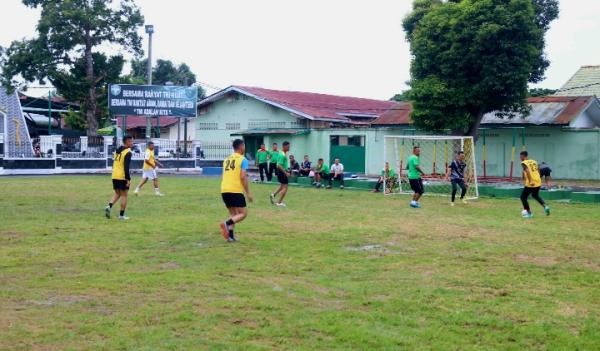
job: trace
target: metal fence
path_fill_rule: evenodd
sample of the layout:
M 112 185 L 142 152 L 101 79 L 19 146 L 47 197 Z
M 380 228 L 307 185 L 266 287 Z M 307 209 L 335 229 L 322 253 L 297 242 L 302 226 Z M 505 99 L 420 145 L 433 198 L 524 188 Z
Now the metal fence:
M 80 137 L 74 137 L 62 136 L 62 149 L 61 156 L 65 159 L 76 159 L 81 158 L 85 159 L 98 158 L 104 158 L 106 157 L 104 149 L 104 138 L 100 136 Z
M 165 139 L 154 139 L 153 141 L 155 149 L 155 153 L 159 159 L 172 159 L 183 158 L 183 159 L 195 157 L 195 151 L 193 147 L 192 141 L 181 141 Z M 147 144 L 145 140 L 135 140 L 132 149 L 132 158 L 137 159 L 143 159 Z
M 200 157 L 201 158 L 207 160 L 217 160 L 221 161 L 226 158 L 232 153 L 232 149 L 231 142 L 227 141 L 225 142 L 204 142 L 201 147 L 202 151 Z

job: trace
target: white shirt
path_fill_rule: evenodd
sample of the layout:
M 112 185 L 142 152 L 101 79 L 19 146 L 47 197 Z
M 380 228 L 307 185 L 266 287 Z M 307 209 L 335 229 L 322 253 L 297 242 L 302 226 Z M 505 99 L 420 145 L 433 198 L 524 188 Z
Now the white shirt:
M 342 173 L 344 172 L 344 168 L 343 164 L 340 163 L 336 165 L 335 163 L 331 165 L 330 169 L 331 173 Z

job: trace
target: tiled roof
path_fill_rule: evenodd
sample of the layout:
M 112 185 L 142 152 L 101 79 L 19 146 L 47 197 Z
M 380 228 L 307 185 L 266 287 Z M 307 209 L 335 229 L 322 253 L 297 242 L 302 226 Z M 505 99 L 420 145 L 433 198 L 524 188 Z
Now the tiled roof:
M 146 117 L 140 116 L 128 116 L 126 120 L 127 130 L 138 128 L 146 128 Z M 178 118 L 170 117 L 160 117 L 160 127 L 162 128 L 171 126 L 177 123 Z M 156 125 L 156 118 L 152 118 L 151 122 L 153 127 L 157 126 Z M 120 126 L 121 120 L 119 119 L 118 123 Z
M 375 125 L 407 125 L 411 123 L 410 115 L 412 111 L 412 107 L 410 103 L 406 102 L 398 102 L 380 116 L 370 124 Z
M 482 121 L 483 124 L 510 124 L 557 125 L 568 125 L 574 119 L 580 115 L 583 111 L 596 97 L 591 96 L 550 96 L 546 97 L 541 97 L 529 98 L 528 102 L 531 107 L 531 113 L 524 118 L 521 115 L 511 119 L 505 118 L 497 118 L 495 111 L 485 115 Z
M 315 93 L 277 90 L 254 87 L 240 86 L 232 86 L 204 100 L 206 102 L 213 101 L 224 93 L 233 90 L 252 96 L 264 101 L 289 110 L 298 114 L 303 117 L 316 120 L 321 120 L 346 123 L 363 122 L 361 119 L 369 118 L 373 119 L 378 117 L 395 104 L 395 102 L 379 100 Z
M 596 96 L 600 97 L 600 65 L 596 65 L 594 66 L 582 66 L 568 82 L 553 95 L 560 96 Z

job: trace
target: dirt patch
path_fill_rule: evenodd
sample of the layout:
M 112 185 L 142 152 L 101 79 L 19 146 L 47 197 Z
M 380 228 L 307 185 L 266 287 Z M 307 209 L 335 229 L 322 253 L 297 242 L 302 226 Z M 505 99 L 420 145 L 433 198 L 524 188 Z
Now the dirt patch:
M 515 256 L 516 261 L 525 262 L 536 265 L 541 266 L 552 266 L 558 264 L 558 260 L 556 258 L 547 256 L 531 256 L 523 254 L 519 254 Z
M 23 238 L 27 236 L 29 234 L 25 233 L 12 231 L 7 231 L 9 232 L 0 232 L 0 237 L 1 239 L 10 241 L 13 240 L 18 240 Z
M 380 253 L 390 254 L 399 253 L 396 251 L 388 249 L 385 245 L 377 244 L 368 244 L 366 245 L 356 246 L 352 246 L 346 247 L 347 252 L 348 251 L 355 252 L 359 252 Z
M 159 268 L 162 270 L 169 270 L 178 269 L 181 267 L 178 263 L 174 262 L 167 262 L 159 265 Z
M 62 296 L 54 296 L 44 300 L 29 300 L 25 302 L 28 304 L 43 306 L 67 305 L 83 302 L 90 301 L 91 297 L 84 295 L 66 295 Z

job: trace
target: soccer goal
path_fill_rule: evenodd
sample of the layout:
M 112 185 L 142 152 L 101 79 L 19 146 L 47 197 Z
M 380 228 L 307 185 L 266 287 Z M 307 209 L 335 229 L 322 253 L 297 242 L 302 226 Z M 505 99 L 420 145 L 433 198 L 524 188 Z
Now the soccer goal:
M 399 194 L 412 194 L 408 179 L 407 160 L 412 155 L 414 146 L 420 147 L 420 167 L 425 174 L 422 178 L 426 194 L 449 196 L 452 190 L 452 185 L 446 174 L 449 166 L 456 157 L 460 151 L 464 152 L 466 168 L 464 172 L 464 180 L 468 188 L 466 198 L 473 199 L 479 197 L 474 143 L 472 137 L 446 136 L 384 136 L 384 162 L 389 162 L 390 168 L 394 170 L 395 177 L 384 177 L 384 194 L 388 195 Z

